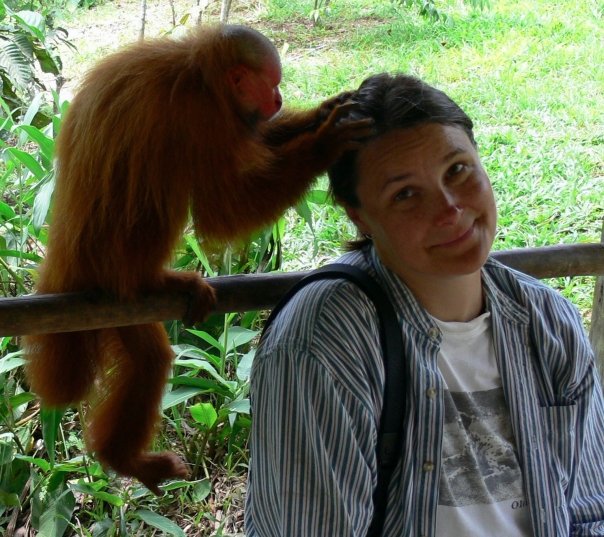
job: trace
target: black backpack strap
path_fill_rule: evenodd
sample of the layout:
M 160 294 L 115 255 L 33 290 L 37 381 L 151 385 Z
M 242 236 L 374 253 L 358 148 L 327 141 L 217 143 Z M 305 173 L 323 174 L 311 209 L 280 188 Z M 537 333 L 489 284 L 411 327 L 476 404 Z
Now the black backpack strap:
M 374 303 L 378 315 L 385 374 L 385 380 L 383 406 L 380 422 L 377 445 L 378 481 L 373 495 L 374 515 L 367 536 L 376 537 L 381 536 L 385 518 L 390 480 L 400 456 L 406 394 L 406 383 L 401 330 L 396 313 L 386 293 L 374 278 L 358 267 L 345 264 L 330 264 L 311 272 L 292 287 L 273 309 L 264 327 L 263 334 L 279 312 L 300 289 L 313 281 L 325 279 L 346 279 L 358 285 Z

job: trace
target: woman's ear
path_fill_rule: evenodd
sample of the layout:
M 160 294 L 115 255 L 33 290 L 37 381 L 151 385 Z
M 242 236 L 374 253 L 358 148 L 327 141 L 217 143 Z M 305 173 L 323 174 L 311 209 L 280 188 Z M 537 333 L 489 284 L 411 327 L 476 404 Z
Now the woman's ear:
M 345 212 L 350 220 L 354 223 L 358 230 L 361 234 L 367 236 L 371 235 L 369 228 L 366 223 L 363 217 L 363 210 L 360 208 L 352 207 L 348 205 L 344 205 Z

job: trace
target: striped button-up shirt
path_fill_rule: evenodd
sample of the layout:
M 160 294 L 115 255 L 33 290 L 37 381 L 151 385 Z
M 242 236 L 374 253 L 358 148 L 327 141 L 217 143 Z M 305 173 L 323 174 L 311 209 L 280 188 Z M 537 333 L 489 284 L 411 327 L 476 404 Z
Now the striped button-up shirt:
M 377 480 L 375 452 L 384 378 L 376 312 L 370 300 L 351 282 L 338 280 L 315 282 L 299 291 L 277 317 L 259 346 L 252 369 L 251 390 L 253 416 L 250 473 L 246 512 L 247 537 L 365 537 L 372 515 L 372 492 Z M 515 439 L 534 533 L 538 537 L 604 535 L 604 402 L 592 352 L 576 309 L 556 292 L 536 280 L 489 260 L 482 271 L 486 309 L 491 312 L 494 346 Z M 339 261 L 356 265 L 371 272 L 388 292 L 398 313 L 405 349 L 403 357 L 409 369 L 403 451 L 391 484 L 384 535 L 388 537 L 438 536 L 436 525 L 444 412 L 443 381 L 436 365 L 441 332 L 403 283 L 381 263 L 372 248 L 344 255 Z

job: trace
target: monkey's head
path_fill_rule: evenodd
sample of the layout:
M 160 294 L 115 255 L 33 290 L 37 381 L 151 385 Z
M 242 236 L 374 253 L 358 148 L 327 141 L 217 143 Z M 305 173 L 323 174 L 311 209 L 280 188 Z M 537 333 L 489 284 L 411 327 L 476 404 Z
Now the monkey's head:
M 254 124 L 258 121 L 266 121 L 276 114 L 282 107 L 282 98 L 279 88 L 282 75 L 280 58 L 277 49 L 267 37 L 251 28 L 238 25 L 224 25 L 223 30 L 224 39 L 230 43 L 234 55 L 235 63 L 226 70 L 227 82 L 241 114 L 248 123 Z
M 259 69 L 241 64 L 229 70 L 228 77 L 233 93 L 239 104 L 243 115 L 254 120 L 265 121 L 271 118 L 282 108 L 282 98 L 279 88 L 281 80 L 281 64 L 268 56 L 264 63 Z

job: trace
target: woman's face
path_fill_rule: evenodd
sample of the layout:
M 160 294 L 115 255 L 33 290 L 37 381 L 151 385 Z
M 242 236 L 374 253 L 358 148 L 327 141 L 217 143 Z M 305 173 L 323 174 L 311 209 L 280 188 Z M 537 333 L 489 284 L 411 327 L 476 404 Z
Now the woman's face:
M 347 213 L 362 233 L 370 235 L 383 262 L 409 284 L 429 281 L 433 278 L 447 278 L 473 274 L 479 271 L 488 256 L 494 237 L 496 225 L 496 208 L 490 182 L 480 162 L 477 152 L 463 129 L 436 123 L 427 123 L 417 127 L 392 131 L 372 141 L 360 151 L 358 163 L 359 179 L 357 194 L 360 204 L 360 208 L 346 207 Z

